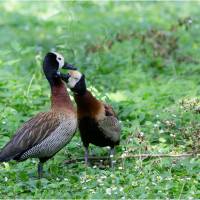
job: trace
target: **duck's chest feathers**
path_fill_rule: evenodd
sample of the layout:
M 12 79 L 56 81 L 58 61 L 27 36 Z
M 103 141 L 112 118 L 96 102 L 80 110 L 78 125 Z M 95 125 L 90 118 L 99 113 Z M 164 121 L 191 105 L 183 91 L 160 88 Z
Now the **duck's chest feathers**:
M 104 104 L 98 104 L 94 106 L 93 104 L 93 106 L 89 105 L 84 105 L 86 106 L 82 108 L 78 108 L 78 118 L 80 119 L 90 117 L 88 118 L 95 119 L 97 121 L 104 119 L 105 115 L 105 109 L 103 105 Z
M 90 143 L 95 145 L 103 147 L 106 146 L 114 146 L 113 140 L 112 142 L 108 137 L 106 137 L 103 133 L 101 129 L 99 128 L 98 123 L 96 120 L 96 119 L 89 117 L 84 117 L 80 119 L 79 120 L 79 128 L 82 141 L 84 145 L 84 146 L 88 146 Z

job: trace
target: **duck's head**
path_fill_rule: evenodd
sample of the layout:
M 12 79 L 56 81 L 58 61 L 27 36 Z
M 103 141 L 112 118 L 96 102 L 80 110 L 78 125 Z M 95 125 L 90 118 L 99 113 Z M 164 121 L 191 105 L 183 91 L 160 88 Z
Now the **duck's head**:
M 81 95 L 85 94 L 86 90 L 86 83 L 84 74 L 83 74 L 76 70 L 69 70 L 68 74 L 67 75 L 63 74 L 60 75 L 63 81 L 64 80 L 66 82 L 68 87 L 76 94 Z
M 46 77 L 49 81 L 53 81 L 51 80 L 54 79 L 60 78 L 60 74 L 59 69 L 60 69 L 64 68 L 62 69 L 76 70 L 76 68 L 66 62 L 65 63 L 64 57 L 60 54 L 56 52 L 51 52 L 47 53 L 44 59 L 43 64 L 43 70 Z

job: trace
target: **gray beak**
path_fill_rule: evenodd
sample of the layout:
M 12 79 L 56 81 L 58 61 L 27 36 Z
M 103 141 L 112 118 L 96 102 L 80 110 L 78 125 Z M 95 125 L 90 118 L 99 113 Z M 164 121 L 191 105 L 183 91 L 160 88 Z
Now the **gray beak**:
M 65 62 L 63 67 L 61 68 L 65 69 L 72 70 L 77 70 L 77 68 L 70 64 Z

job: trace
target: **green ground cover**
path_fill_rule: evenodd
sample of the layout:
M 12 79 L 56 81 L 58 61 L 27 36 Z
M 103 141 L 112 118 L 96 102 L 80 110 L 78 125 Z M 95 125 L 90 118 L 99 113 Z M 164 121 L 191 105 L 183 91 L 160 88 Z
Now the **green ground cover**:
M 38 181 L 36 172 L 37 160 L 29 160 L 21 163 L 11 162 L 0 165 L 0 198 L 88 198 L 92 199 L 113 198 L 128 198 L 153 199 L 168 198 L 185 199 L 200 198 L 200 161 L 199 157 L 180 158 L 132 159 L 125 156 L 146 153 L 151 154 L 164 153 L 179 154 L 183 152 L 198 152 L 200 145 L 200 89 L 199 85 L 200 65 L 200 21 L 200 3 L 196 2 L 185 3 L 181 2 L 103 2 L 63 2 L 59 1 L 33 2 L 1 1 L 0 7 L 0 148 L 4 145 L 22 123 L 38 112 L 48 110 L 50 105 L 50 91 L 41 69 L 41 62 L 46 52 L 52 49 L 62 53 L 68 61 L 78 66 L 87 78 L 88 87 L 99 98 L 112 104 L 118 113 L 123 126 L 120 146 L 116 150 L 116 157 L 123 155 L 125 159 L 117 160 L 114 172 L 107 166 L 102 167 L 100 162 L 94 163 L 93 167 L 86 168 L 83 162 L 66 165 L 63 160 L 83 157 L 83 150 L 78 132 L 69 144 L 45 165 L 45 177 Z M 107 155 L 107 150 L 92 146 L 95 155 Z

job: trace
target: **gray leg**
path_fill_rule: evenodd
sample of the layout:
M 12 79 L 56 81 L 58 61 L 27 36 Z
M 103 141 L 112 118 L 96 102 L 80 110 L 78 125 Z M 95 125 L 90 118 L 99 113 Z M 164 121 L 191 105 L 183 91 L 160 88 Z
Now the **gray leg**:
M 40 162 L 38 164 L 38 175 L 39 179 L 42 178 L 43 172 L 43 164 L 44 163 Z
M 110 165 L 112 169 L 114 167 L 113 156 L 114 158 L 114 153 L 115 151 L 113 146 L 112 148 L 111 146 L 109 155 L 110 159 Z
M 85 153 L 84 160 L 85 158 L 85 164 L 88 165 L 88 161 L 89 151 L 88 146 L 86 147 L 84 147 Z

